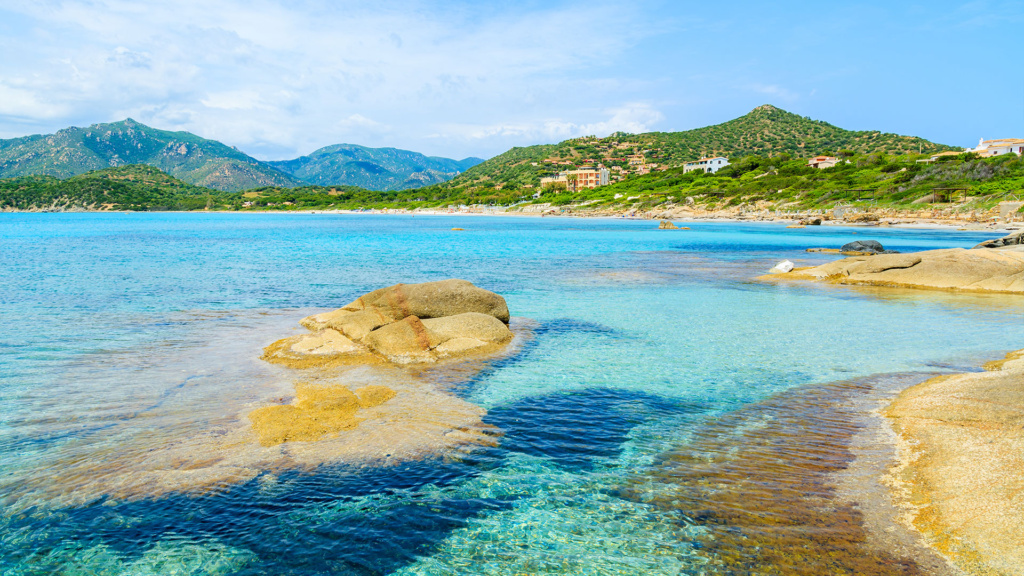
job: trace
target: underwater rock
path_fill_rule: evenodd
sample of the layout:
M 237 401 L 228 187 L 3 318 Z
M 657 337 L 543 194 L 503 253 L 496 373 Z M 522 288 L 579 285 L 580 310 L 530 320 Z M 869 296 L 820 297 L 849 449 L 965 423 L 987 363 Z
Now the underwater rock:
M 259 407 L 248 414 L 262 446 L 271 446 L 290 441 L 309 441 L 318 440 L 323 436 L 354 428 L 363 420 L 356 416 L 360 409 L 378 406 L 395 397 L 395 390 L 382 386 L 368 386 L 352 391 L 343 385 L 321 386 L 304 383 L 296 385 L 296 400 L 291 404 Z
M 265 348 L 264 360 L 300 368 L 337 364 L 370 364 L 388 361 L 396 363 L 431 362 L 450 357 L 492 351 L 512 340 L 512 334 L 507 325 L 511 317 L 505 300 L 500 295 L 477 287 L 468 281 L 452 279 L 418 284 L 400 284 L 371 292 L 340 309 L 303 318 L 299 323 L 313 332 L 280 340 Z
M 960 248 L 933 250 L 907 254 L 884 254 L 852 257 L 815 267 L 796 269 L 792 272 L 761 277 L 765 279 L 791 279 L 824 280 L 840 284 L 849 284 L 991 292 L 1024 293 L 1024 245 L 999 248 L 965 250 Z

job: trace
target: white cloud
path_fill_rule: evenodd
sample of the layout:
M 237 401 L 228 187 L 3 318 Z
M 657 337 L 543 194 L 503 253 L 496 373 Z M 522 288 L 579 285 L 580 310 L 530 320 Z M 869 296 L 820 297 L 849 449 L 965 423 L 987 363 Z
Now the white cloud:
M 410 0 L 375 6 L 353 1 L 339 3 L 229 0 L 213 3 L 203 0 L 145 3 L 123 0 L 45 0 L 11 3 L 0 0 L 0 19 L 11 13 L 32 23 L 20 37 L 0 42 L 7 53 L 0 65 L 0 83 L 13 77 L 25 78 L 25 86 L 7 87 L 0 109 L 17 120 L 60 128 L 59 120 L 113 121 L 129 116 L 159 128 L 190 131 L 243 148 L 273 148 L 270 137 L 283 153 L 304 153 L 323 145 L 368 137 L 367 145 L 414 145 L 447 126 L 505 116 L 524 118 L 522 126 L 478 127 L 476 131 L 554 139 L 580 130 L 637 129 L 653 122 L 641 108 L 612 112 L 592 125 L 580 119 L 570 86 L 587 87 L 590 110 L 605 96 L 625 89 L 616 79 L 588 86 L 586 76 L 616 60 L 632 44 L 655 30 L 634 7 L 608 2 L 587 3 L 585 26 L 577 26 L 583 5 L 498 8 L 467 3 L 432 3 Z M 557 111 L 566 121 L 537 121 Z M 434 138 L 439 152 L 448 145 Z M 505 148 L 494 139 L 494 153 Z M 401 140 L 383 142 L 384 135 Z
M 513 122 L 485 125 L 455 124 L 448 125 L 445 131 L 432 134 L 431 138 L 446 139 L 452 138 L 470 141 L 484 141 L 506 139 L 516 142 L 528 141 L 553 142 L 586 135 L 595 135 L 601 137 L 620 131 L 634 133 L 650 132 L 664 118 L 663 114 L 647 103 L 629 103 L 621 106 L 603 111 L 604 119 L 581 123 L 560 119 L 551 119 L 535 122 Z
M 68 112 L 68 106 L 46 102 L 33 90 L 10 86 L 0 82 L 0 116 L 25 117 L 37 119 L 46 119 L 59 118 Z
M 249 90 L 244 90 L 240 91 L 231 91 L 209 94 L 206 98 L 199 100 L 203 105 L 209 108 L 224 110 L 273 110 L 274 108 L 263 101 L 261 95 L 257 92 Z

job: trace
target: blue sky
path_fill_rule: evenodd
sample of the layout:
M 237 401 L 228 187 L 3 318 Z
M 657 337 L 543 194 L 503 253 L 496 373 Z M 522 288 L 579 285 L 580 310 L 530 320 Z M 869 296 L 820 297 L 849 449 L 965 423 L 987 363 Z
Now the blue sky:
M 193 0 L 140 2 L 129 0 L 0 0 L 0 139 L 131 118 L 158 128 L 188 131 L 225 142 L 261 159 L 291 158 L 337 142 L 398 147 L 446 157 L 493 156 L 513 146 L 555 142 L 582 134 L 684 130 L 727 121 L 765 103 L 843 127 L 909 134 L 952 145 L 973 146 L 979 138 L 1024 137 L 1024 1 L 771 3 L 757 2 L 520 2 Z

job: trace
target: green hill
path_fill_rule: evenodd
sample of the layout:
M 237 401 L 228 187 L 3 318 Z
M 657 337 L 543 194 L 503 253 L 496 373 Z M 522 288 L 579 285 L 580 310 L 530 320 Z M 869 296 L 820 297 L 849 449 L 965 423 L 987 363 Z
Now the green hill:
M 77 210 L 192 210 L 208 208 L 222 208 L 234 197 L 221 191 L 190 185 L 148 165 L 130 165 L 93 171 L 61 180 L 53 176 L 27 176 L 0 180 L 0 210 L 72 211 Z
M 391 148 L 371 148 L 350 144 L 339 144 L 319 149 L 309 155 L 292 160 L 267 162 L 271 166 L 296 178 L 314 185 L 351 185 L 373 190 L 400 190 L 421 187 L 447 181 L 483 160 L 476 158 L 468 158 L 461 161 L 438 157 L 428 157 L 419 153 Z
M 228 191 L 234 191 L 269 185 L 287 187 L 301 185 L 299 181 L 235 149 L 216 141 L 205 139 L 187 132 L 173 132 L 155 129 L 129 119 L 120 122 L 93 125 L 86 128 L 68 128 L 49 135 L 37 135 L 0 141 L 0 178 L 44 175 L 65 178 L 100 169 L 136 164 L 147 164 L 158 168 L 190 184 Z
M 475 166 L 442 186 L 446 188 L 463 188 L 481 186 L 538 185 L 541 177 L 569 168 L 601 163 L 613 170 L 613 177 L 623 175 L 627 178 L 636 173 L 636 166 L 630 166 L 627 156 L 640 155 L 645 164 L 658 166 L 649 169 L 681 167 L 685 162 L 707 156 L 721 156 L 736 158 L 755 154 L 769 156 L 785 153 L 802 157 L 843 150 L 858 153 L 883 153 L 891 155 L 938 152 L 955 148 L 914 137 L 870 131 L 852 131 L 790 113 L 770 105 L 762 105 L 741 117 L 721 124 L 680 132 L 656 132 L 640 134 L 617 133 L 605 138 L 586 137 L 569 140 L 557 144 L 515 148 Z

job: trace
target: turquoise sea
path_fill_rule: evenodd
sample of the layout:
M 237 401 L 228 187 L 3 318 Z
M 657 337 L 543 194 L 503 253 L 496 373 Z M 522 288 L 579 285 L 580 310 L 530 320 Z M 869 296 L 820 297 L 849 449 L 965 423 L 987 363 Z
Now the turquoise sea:
M 38 574 L 701 574 L 928 573 L 929 567 L 864 543 L 864 511 L 835 478 L 851 463 L 850 439 L 862 428 L 849 408 L 860 397 L 888 394 L 940 372 L 971 370 L 1024 344 L 1024 297 L 769 283 L 753 280 L 783 258 L 808 266 L 834 257 L 804 250 L 872 238 L 897 251 L 972 246 L 992 233 L 828 226 L 793 229 L 770 223 L 691 223 L 688 231 L 658 231 L 656 222 L 608 219 L 280 214 L 0 214 L 0 575 Z M 292 395 L 297 375 L 259 360 L 262 346 L 294 333 L 299 319 L 311 313 L 336 308 L 379 286 L 461 277 L 505 296 L 521 333 L 513 353 L 472 369 L 437 370 L 421 382 L 488 411 L 483 422 L 501 431 L 498 445 L 301 467 L 269 466 L 232 477 L 205 478 L 202 442 L 247 427 L 247 411 Z M 177 445 L 183 456 L 172 462 L 165 453 Z

